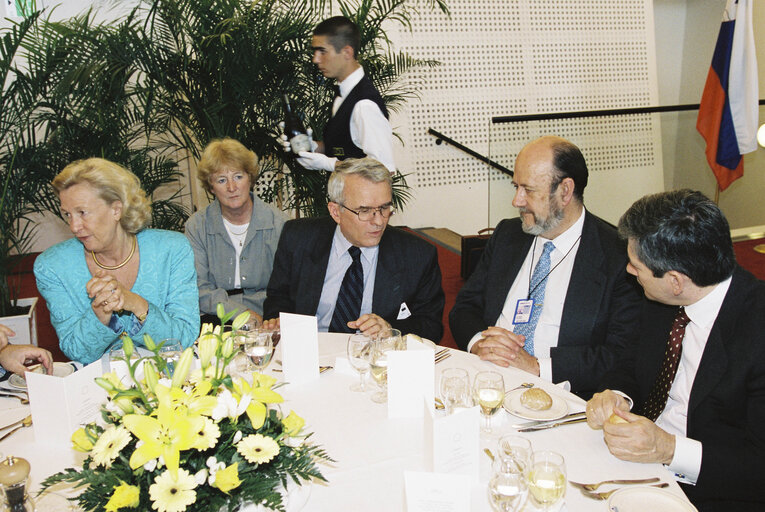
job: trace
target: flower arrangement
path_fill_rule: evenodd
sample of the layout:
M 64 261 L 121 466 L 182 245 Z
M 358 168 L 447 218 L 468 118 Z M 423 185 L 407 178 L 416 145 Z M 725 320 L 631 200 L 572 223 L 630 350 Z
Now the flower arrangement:
M 286 488 L 290 480 L 299 486 L 311 479 L 325 480 L 316 464 L 331 460 L 323 449 L 305 442 L 311 434 L 303 434 L 304 420 L 292 411 L 285 417 L 275 405 L 283 402 L 273 377 L 252 373 L 252 380 L 228 375 L 226 368 L 235 356 L 233 337 L 206 323 L 202 328 L 197 348 L 201 368 L 191 371 L 193 348 L 186 349 L 173 369 L 160 356 L 160 347 L 148 336 L 144 336 L 145 347 L 154 354 L 148 357 L 137 357 L 131 338 L 123 338 L 124 358 L 132 384 L 124 385 L 113 372 L 96 380 L 108 393 L 109 399 L 101 410 L 103 422 L 90 424 L 76 431 L 71 437 L 75 449 L 88 453 L 81 469 L 69 468 L 46 479 L 43 488 L 67 481 L 85 489 L 76 499 L 82 508 L 89 511 L 148 510 L 163 512 L 238 510 L 245 504 L 262 504 L 271 509 L 285 510 L 279 488 Z M 236 331 L 248 320 L 246 311 L 235 318 L 232 325 Z M 223 325 L 235 314 L 225 314 L 219 304 L 218 315 Z M 144 377 L 137 376 L 140 367 Z

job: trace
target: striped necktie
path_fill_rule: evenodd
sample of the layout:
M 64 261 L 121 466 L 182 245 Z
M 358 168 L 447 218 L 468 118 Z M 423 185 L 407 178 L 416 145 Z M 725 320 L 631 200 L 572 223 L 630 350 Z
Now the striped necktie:
M 357 320 L 359 318 L 363 294 L 363 270 L 360 257 L 362 253 L 358 247 L 352 246 L 347 250 L 353 261 L 347 270 L 343 279 L 338 295 L 329 330 L 331 332 L 351 333 L 356 331 L 347 326 L 348 322 Z
M 534 356 L 534 335 L 542 310 L 544 301 L 547 277 L 550 272 L 550 254 L 555 248 L 553 242 L 549 241 L 543 245 L 543 252 L 533 272 L 530 284 L 530 291 L 529 298 L 533 300 L 533 305 L 532 314 L 529 322 L 517 325 L 514 329 L 514 333 L 524 335 L 525 339 L 524 350 L 531 355 Z

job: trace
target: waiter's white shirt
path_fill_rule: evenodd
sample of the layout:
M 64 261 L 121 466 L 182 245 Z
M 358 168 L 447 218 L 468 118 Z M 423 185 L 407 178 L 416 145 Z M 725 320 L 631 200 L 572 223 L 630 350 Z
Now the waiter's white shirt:
M 380 162 L 392 173 L 396 170 L 393 155 L 393 142 L 391 125 L 376 103 L 367 99 L 362 99 L 355 104 L 350 119 L 350 132 L 353 143 L 364 151 L 366 155 Z M 360 67 L 338 84 L 340 91 L 340 96 L 335 98 L 332 109 L 333 117 L 345 98 L 364 76 L 364 69 Z
M 552 241 L 556 248 L 550 254 L 550 272 L 547 278 L 543 308 L 534 333 L 534 351 L 539 363 L 541 378 L 552 382 L 552 364 L 550 354 L 550 349 L 557 346 L 563 309 L 574 263 L 580 244 L 586 210 L 582 208 L 581 214 L 575 223 Z M 510 289 L 502 311 L 495 325 L 511 331 L 514 330 L 513 320 L 518 300 L 527 300 L 529 292 L 530 277 L 543 251 L 544 243 L 550 240 L 537 235 Z M 471 349 L 473 344 L 482 338 L 480 331 L 470 340 L 467 350 Z
M 730 285 L 731 277 L 716 286 L 709 294 L 694 304 L 685 306 L 685 311 L 690 319 L 683 338 L 681 358 L 676 375 L 670 390 L 667 405 L 656 421 L 657 426 L 675 436 L 676 443 L 673 460 L 668 467 L 688 483 L 695 483 L 700 472 L 702 453 L 702 442 L 686 437 L 689 398 L 695 377 L 709 336 Z

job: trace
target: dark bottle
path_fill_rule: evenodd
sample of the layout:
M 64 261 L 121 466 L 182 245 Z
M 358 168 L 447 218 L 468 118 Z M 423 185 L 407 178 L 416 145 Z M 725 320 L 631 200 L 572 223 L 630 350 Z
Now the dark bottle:
M 283 99 L 285 112 L 284 129 L 286 136 L 290 143 L 293 153 L 297 154 L 302 151 L 311 151 L 311 146 L 310 139 L 307 134 L 303 124 L 295 112 L 292 111 L 288 95 L 284 94 Z

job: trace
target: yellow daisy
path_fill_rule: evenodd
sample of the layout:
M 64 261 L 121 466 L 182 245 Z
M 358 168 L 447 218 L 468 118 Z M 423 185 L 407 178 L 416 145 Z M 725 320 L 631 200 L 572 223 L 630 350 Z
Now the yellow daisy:
M 254 434 L 243 438 L 236 446 L 238 452 L 249 462 L 255 464 L 263 464 L 272 460 L 279 452 L 279 446 L 272 438 L 258 434 Z
M 202 451 L 211 448 L 215 447 L 217 441 L 220 435 L 220 430 L 217 424 L 207 417 L 203 417 L 203 422 L 200 429 L 195 432 L 192 448 Z
M 110 427 L 103 432 L 98 440 L 94 445 L 92 449 L 92 454 L 94 462 L 98 465 L 102 465 L 108 469 L 113 461 L 119 454 L 122 449 L 131 441 L 131 435 L 123 426 L 118 427 Z
M 197 486 L 194 476 L 184 469 L 180 468 L 177 472 L 177 478 L 173 478 L 172 474 L 169 470 L 162 473 L 149 488 L 149 494 L 152 501 L 152 508 L 162 512 L 182 512 L 186 510 L 187 506 L 193 504 L 196 500 L 196 493 L 193 489 Z

